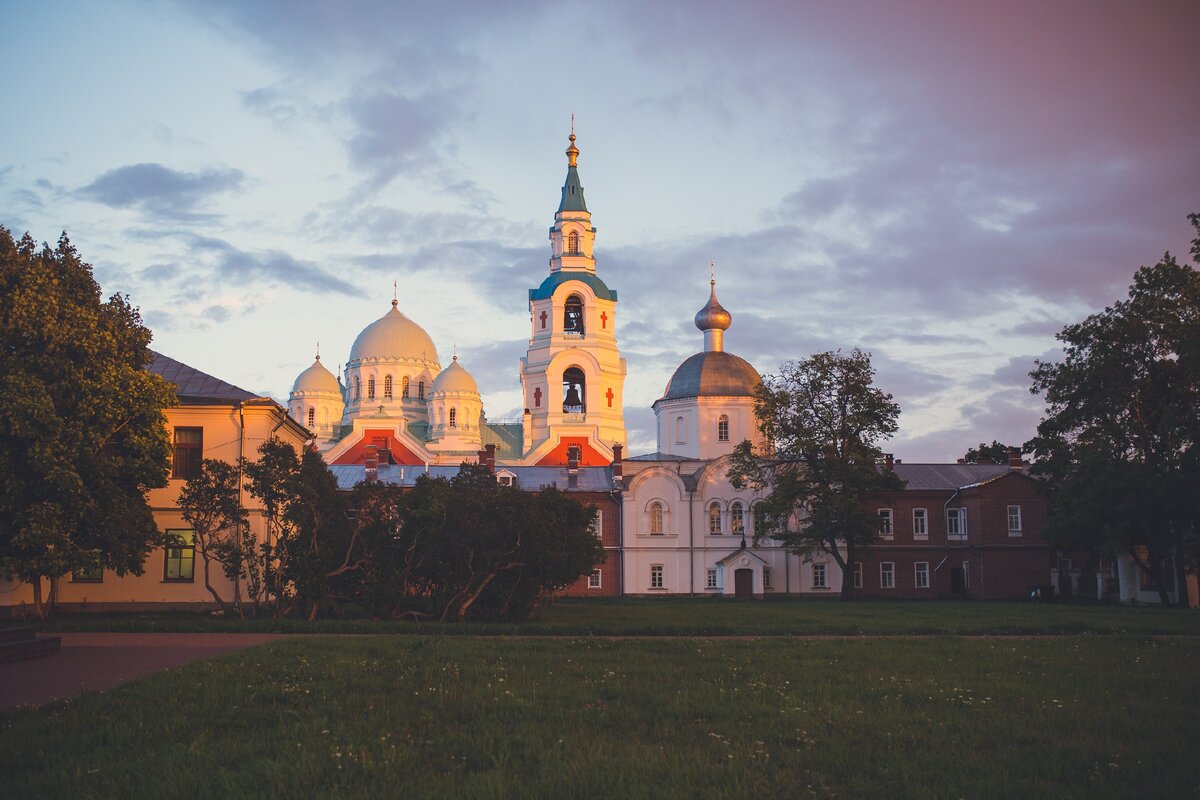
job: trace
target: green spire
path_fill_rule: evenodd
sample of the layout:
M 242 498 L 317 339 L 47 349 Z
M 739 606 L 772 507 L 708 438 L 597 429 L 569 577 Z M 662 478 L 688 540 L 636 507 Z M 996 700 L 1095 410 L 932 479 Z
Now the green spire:
M 570 144 L 566 152 L 568 159 L 568 170 L 566 180 L 562 189 L 562 197 L 558 211 L 587 212 L 586 204 L 584 199 L 583 188 L 580 182 L 576 165 L 579 152 L 575 145 L 575 135 L 572 131 L 569 137 Z

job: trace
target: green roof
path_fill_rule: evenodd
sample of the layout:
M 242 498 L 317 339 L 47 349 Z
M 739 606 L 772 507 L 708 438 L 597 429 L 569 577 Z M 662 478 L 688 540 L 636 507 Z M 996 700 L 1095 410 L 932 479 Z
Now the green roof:
M 582 271 L 560 271 L 549 275 L 538 288 L 529 290 L 529 301 L 534 301 L 550 298 L 558 287 L 564 283 L 573 280 L 582 282 L 588 285 L 599 299 L 617 301 L 617 292 L 608 288 L 604 281 L 593 273 Z
M 583 188 L 580 183 L 576 166 L 569 166 L 565 183 L 562 189 L 562 197 L 558 211 L 562 212 L 566 211 L 587 212 L 586 204 L 584 199 Z

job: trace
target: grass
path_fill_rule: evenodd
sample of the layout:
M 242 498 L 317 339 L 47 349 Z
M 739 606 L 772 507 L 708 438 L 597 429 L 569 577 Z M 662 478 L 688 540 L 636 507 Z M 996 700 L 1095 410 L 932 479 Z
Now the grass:
M 109 614 L 79 614 L 54 617 L 45 629 L 62 631 L 185 632 L 378 633 L 424 635 L 681 635 L 794 635 L 925 634 L 994 635 L 1077 634 L 1200 635 L 1200 614 L 1187 610 L 1104 605 L 998 602 L 857 600 L 845 603 L 834 599 L 783 599 L 752 603 L 713 598 L 628 598 L 605 600 L 560 600 L 533 619 L 522 623 L 448 624 L 355 620 L 325 620 L 221 619 L 195 613 Z
M 941 637 L 926 639 L 525 639 L 413 637 L 297 638 L 213 659 L 66 703 L 0 712 L 1 794 L 16 797 L 572 797 L 576 796 L 673 797 L 1176 797 L 1196 794 L 1200 772 L 1193 745 L 1200 740 L 1200 641 L 1190 637 L 1087 636 L 1024 640 Z

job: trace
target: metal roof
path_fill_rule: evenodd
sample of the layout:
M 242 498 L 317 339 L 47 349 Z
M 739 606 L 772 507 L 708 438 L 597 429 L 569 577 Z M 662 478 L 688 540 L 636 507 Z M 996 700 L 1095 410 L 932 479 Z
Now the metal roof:
M 599 299 L 617 301 L 617 291 L 609 289 L 602 279 L 590 272 L 573 270 L 569 271 L 560 270 L 549 275 L 538 288 L 529 290 L 529 300 L 533 301 L 546 299 L 551 297 L 559 286 L 567 281 L 576 280 L 587 284 Z
M 576 491 L 606 492 L 615 489 L 611 467 L 580 467 L 577 472 L 576 486 L 570 487 L 567 467 L 530 467 L 497 465 L 496 470 L 513 474 L 520 488 L 526 491 L 537 491 L 546 486 L 555 485 L 559 490 Z M 377 480 L 382 483 L 410 487 L 414 485 L 419 477 L 426 474 L 435 478 L 452 478 L 458 474 L 460 466 L 421 466 L 379 465 L 377 469 Z M 349 490 L 365 479 L 365 466 L 361 464 L 330 465 L 340 490 Z
M 678 462 L 698 460 L 687 457 L 659 452 L 644 454 L 623 459 L 624 461 L 647 462 L 665 461 Z
M 702 396 L 754 396 L 754 390 L 761 382 L 761 378 L 753 366 L 738 356 L 722 351 L 707 351 L 693 354 L 679 366 L 669 381 L 659 401 Z
M 896 475 L 907 482 L 906 490 L 954 490 L 980 484 L 1003 476 L 1014 470 L 1007 465 L 988 464 L 917 464 L 895 463 L 894 468 Z
M 155 351 L 151 350 L 153 358 L 147 369 L 151 372 L 160 376 L 177 387 L 176 391 L 181 405 L 225 404 L 234 404 L 260 396 L 235 386 Z
M 495 458 L 503 460 L 521 458 L 523 450 L 523 425 L 519 422 L 514 423 L 486 422 L 480 426 L 481 445 L 496 444 Z
M 569 166 L 566 179 L 562 191 L 562 196 L 558 212 L 568 211 L 587 212 L 586 204 L 584 199 L 583 188 L 580 182 L 576 166 Z

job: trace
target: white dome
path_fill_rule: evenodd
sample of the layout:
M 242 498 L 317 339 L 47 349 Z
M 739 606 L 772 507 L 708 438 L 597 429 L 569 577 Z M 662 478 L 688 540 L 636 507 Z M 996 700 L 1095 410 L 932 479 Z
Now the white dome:
M 311 391 L 341 394 L 341 388 L 336 377 L 326 368 L 321 363 L 318 355 L 313 364 L 299 374 L 295 381 L 292 389 L 293 393 L 305 391 Z
M 432 392 L 438 392 L 479 393 L 476 382 L 467 370 L 461 366 L 457 360 L 457 356 L 454 356 L 452 363 L 435 378 L 432 385 Z
M 399 312 L 395 299 L 390 311 L 378 320 L 365 327 L 353 343 L 350 353 L 350 361 L 373 358 L 411 360 L 438 363 L 437 352 L 432 340 L 423 328 Z

